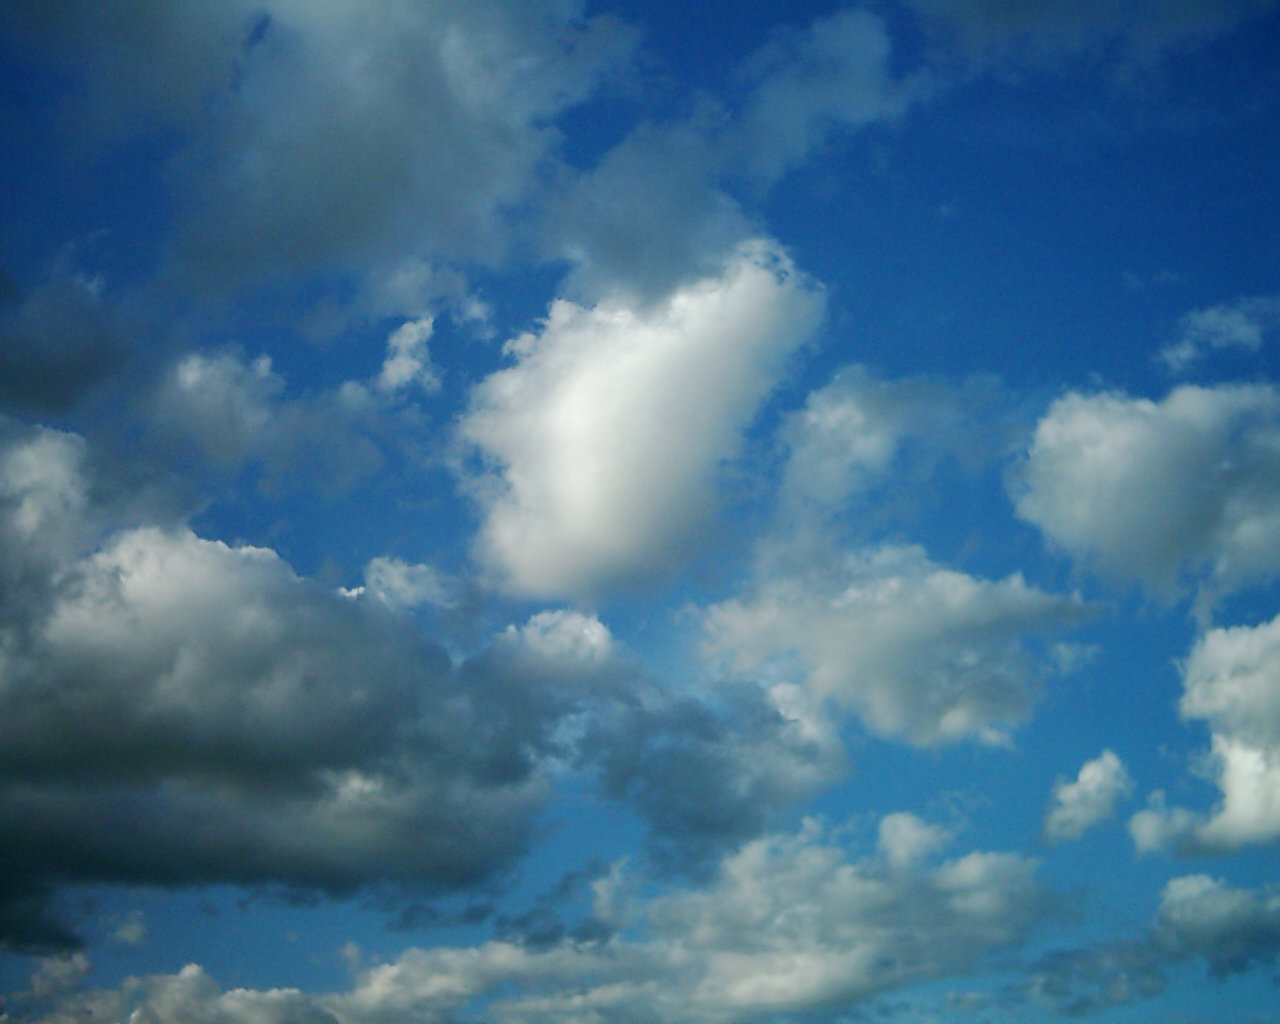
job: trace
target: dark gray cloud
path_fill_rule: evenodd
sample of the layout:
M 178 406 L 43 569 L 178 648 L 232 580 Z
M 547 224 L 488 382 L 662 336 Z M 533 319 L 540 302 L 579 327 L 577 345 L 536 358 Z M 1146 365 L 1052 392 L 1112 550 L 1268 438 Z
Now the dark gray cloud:
M 725 704 L 666 694 L 627 660 L 598 619 L 576 612 L 546 611 L 500 634 L 485 651 L 456 665 L 401 606 L 374 590 L 340 593 L 298 576 L 273 550 L 202 539 L 175 518 L 163 523 L 136 505 L 111 501 L 112 487 L 84 440 L 61 431 L 8 427 L 0 445 L 0 600 L 0 838 L 0 940 L 20 949 L 65 945 L 75 940 L 70 925 L 56 914 L 54 896 L 65 886 L 103 882 L 178 885 L 223 882 L 341 893 L 386 883 L 443 891 L 491 881 L 526 848 L 557 764 L 599 775 L 606 794 L 631 802 L 650 819 L 658 847 L 706 855 L 757 833 L 782 809 L 830 779 L 841 761 L 839 743 L 782 696 L 744 689 Z

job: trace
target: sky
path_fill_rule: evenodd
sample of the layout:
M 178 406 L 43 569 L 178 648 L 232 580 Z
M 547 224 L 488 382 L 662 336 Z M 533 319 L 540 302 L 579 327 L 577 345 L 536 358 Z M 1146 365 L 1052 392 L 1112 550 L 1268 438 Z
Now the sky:
M 633 0 L 10 0 L 0 23 L 0 1022 L 55 1024 L 799 1024 L 1280 1021 L 1280 7 L 1271 0 L 932 0 L 665 3 Z

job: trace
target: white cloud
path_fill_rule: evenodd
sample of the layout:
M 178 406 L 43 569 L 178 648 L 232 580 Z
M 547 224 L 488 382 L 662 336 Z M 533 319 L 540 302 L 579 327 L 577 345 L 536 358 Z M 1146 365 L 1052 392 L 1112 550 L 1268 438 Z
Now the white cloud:
M 1157 594 L 1172 596 L 1184 574 L 1197 574 L 1210 595 L 1225 593 L 1280 572 L 1280 472 L 1276 471 L 1280 440 L 1280 393 L 1268 385 L 1176 388 L 1161 403 L 1110 392 L 1091 396 L 1072 393 L 1056 401 L 1037 426 L 1016 494 L 1017 512 L 1067 552 L 1111 579 L 1138 581 Z
M 425 605 L 448 608 L 453 602 L 454 582 L 430 565 L 408 563 L 399 558 L 380 556 L 371 559 L 364 569 L 364 586 L 349 592 L 352 597 L 367 591 L 393 606 L 409 608 Z
M 572 611 L 559 610 L 536 613 L 523 627 L 509 626 L 501 639 L 508 644 L 517 645 L 532 655 L 548 661 L 568 662 L 586 666 L 607 663 L 615 656 L 613 639 L 607 627 L 595 617 Z
M 913 867 L 946 845 L 951 839 L 950 833 L 940 826 L 931 824 L 910 813 L 896 812 L 885 816 L 879 824 L 878 851 L 888 865 L 895 868 Z
M 1169 808 L 1157 797 L 1131 820 L 1130 828 L 1139 849 L 1170 847 L 1185 854 L 1230 851 L 1247 844 L 1273 841 L 1280 837 L 1280 621 L 1279 617 L 1261 625 L 1213 629 L 1198 640 L 1183 668 L 1184 690 L 1179 709 L 1185 718 L 1204 720 L 1211 730 L 1212 748 L 1208 766 L 1222 794 L 1222 802 L 1207 816 L 1182 808 Z
M 440 379 L 430 360 L 428 342 L 434 330 L 434 321 L 430 316 L 403 323 L 388 337 L 387 354 L 376 381 L 378 388 L 392 393 L 413 383 L 427 392 L 440 389 Z
M 710 607 L 705 622 L 709 650 L 730 655 L 739 671 L 754 671 L 771 659 L 798 656 L 810 692 L 852 708 L 872 731 L 926 745 L 974 737 L 993 744 L 1007 741 L 1007 729 L 1024 717 L 1034 696 L 1041 670 L 1026 643 L 1028 636 L 1069 626 L 1084 617 L 1084 606 L 1076 599 L 1051 595 L 1027 585 L 1019 574 L 993 582 L 936 566 L 918 546 L 886 546 L 856 551 L 808 573 L 764 579 L 749 597 Z
M 491 470 L 471 484 L 486 512 L 478 553 L 512 591 L 538 595 L 577 594 L 661 574 L 670 568 L 713 507 L 718 466 L 737 452 L 740 434 L 775 381 L 787 357 L 814 331 L 822 308 L 821 297 L 771 243 L 757 242 L 739 247 L 716 276 L 682 286 L 653 307 L 639 310 L 606 302 L 591 309 L 558 300 L 539 332 L 524 335 L 507 344 L 516 364 L 489 377 L 477 387 L 460 435 L 480 450 Z
M 875 857 L 854 859 L 811 821 L 798 834 L 775 834 L 751 842 L 722 862 L 712 885 L 631 905 L 632 930 L 599 943 L 563 941 L 539 949 L 496 940 L 474 947 L 407 949 L 391 961 L 361 969 L 350 991 L 310 996 L 294 990 L 221 990 L 201 968 L 191 964 L 175 975 L 128 980 L 119 990 L 64 997 L 60 1008 L 97 1006 L 108 1018 L 129 1016 L 155 1023 L 243 1021 L 288 1024 L 305 1020 L 443 1022 L 484 1005 L 486 1016 L 513 1024 L 655 1021 L 671 1024 L 711 1024 L 769 1013 L 800 1013 L 848 1005 L 909 982 L 966 971 L 985 955 L 1018 941 L 1046 912 L 1046 900 L 1034 877 L 1035 863 L 1014 854 L 975 852 L 937 863 L 924 849 L 891 865 Z M 609 890 L 624 883 L 614 875 Z
M 1178 340 L 1161 350 L 1158 356 L 1171 372 L 1183 372 L 1210 351 L 1233 348 L 1256 353 L 1261 347 L 1265 336 L 1280 326 L 1280 297 L 1258 297 L 1241 300 L 1233 304 L 1219 305 L 1190 313 L 1182 318 Z
M 1133 782 L 1121 761 L 1111 750 L 1104 750 L 1099 756 L 1083 765 L 1074 781 L 1059 779 L 1054 786 L 1049 810 L 1044 823 L 1044 835 L 1051 842 L 1079 839 L 1086 831 L 1113 815 L 1118 800 L 1132 791 Z

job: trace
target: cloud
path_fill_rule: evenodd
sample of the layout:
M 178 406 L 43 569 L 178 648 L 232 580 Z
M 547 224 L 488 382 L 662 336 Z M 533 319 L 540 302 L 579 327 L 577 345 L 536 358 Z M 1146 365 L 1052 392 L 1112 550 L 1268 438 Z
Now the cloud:
M 1211 307 L 1190 313 L 1182 318 L 1179 339 L 1162 349 L 1158 357 L 1172 373 L 1183 372 L 1213 350 L 1238 349 L 1256 353 L 1261 347 L 1265 336 L 1280 326 L 1280 297 L 1259 297 L 1240 300 L 1236 303 Z
M 450 608 L 455 601 L 456 583 L 430 565 L 408 563 L 396 557 L 379 556 L 369 561 L 364 570 L 365 585 L 347 592 L 354 597 L 367 592 L 396 607 L 409 608 L 425 605 Z
M 1118 800 L 1132 792 L 1133 782 L 1119 758 L 1111 750 L 1104 750 L 1099 756 L 1083 765 L 1074 781 L 1060 779 L 1054 784 L 1050 807 L 1044 822 L 1044 835 L 1051 843 L 1077 839 L 1086 832 L 1112 815 Z
M 81 85 L 76 121 L 118 139 L 159 124 L 176 130 L 177 146 L 167 170 L 178 221 L 171 251 L 182 279 L 221 289 L 288 275 L 347 269 L 367 260 L 412 255 L 491 260 L 502 256 L 511 244 L 513 211 L 539 192 L 539 182 L 558 164 L 555 120 L 629 62 L 636 34 L 611 16 L 585 16 L 578 2 L 509 3 L 502 0 L 431 4 L 392 0 L 378 19 L 353 0 L 319 4 L 294 0 L 234 0 L 216 5 L 131 1 L 105 14 L 95 3 L 74 2 L 47 13 L 25 4 L 17 28 L 28 44 L 45 49 Z
M 380 389 L 393 392 L 412 383 L 427 392 L 437 390 L 440 386 L 440 379 L 430 360 L 427 344 L 434 330 L 433 318 L 427 317 L 406 322 L 395 330 L 388 339 L 387 354 L 376 382 Z
M 677 565 L 714 504 L 719 466 L 738 451 L 741 432 L 771 389 L 788 356 L 814 331 L 822 310 L 821 296 L 771 243 L 757 242 L 737 248 L 717 275 L 681 286 L 653 308 L 641 310 L 607 302 L 588 309 L 563 300 L 555 303 L 540 330 L 507 343 L 515 364 L 478 384 L 459 434 L 483 456 L 486 469 L 468 482 L 485 513 L 478 554 L 512 592 L 545 596 L 584 593 L 665 574 Z
M 293 990 L 222 990 L 195 964 L 174 975 L 129 980 L 119 990 L 83 993 L 61 999 L 62 1019 L 82 1019 L 66 1011 L 95 1005 L 120 1018 L 132 1013 L 155 1024 L 196 1020 L 387 1022 L 394 1020 L 446 1021 L 484 1004 L 488 1017 L 508 1022 L 637 1020 L 711 1022 L 848 1005 L 909 982 L 967 971 L 987 954 L 1020 940 L 1050 906 L 1034 877 L 1035 863 L 1013 854 L 976 852 L 941 861 L 925 856 L 891 865 L 876 857 L 854 858 L 812 821 L 796 834 L 769 834 L 724 859 L 710 886 L 632 904 L 630 933 L 598 942 L 561 941 L 538 947 L 496 940 L 475 947 L 408 949 L 393 960 L 359 970 L 350 991 L 310 996 Z M 602 914 L 622 880 L 615 877 L 596 891 Z
M 934 565 L 920 547 L 887 545 L 854 551 L 804 573 L 764 578 L 748 597 L 718 604 L 706 611 L 705 626 L 709 651 L 729 655 L 738 671 L 756 670 L 771 659 L 798 658 L 805 684 L 814 697 L 851 708 L 871 731 L 926 746 L 973 737 L 991 743 L 1006 742 L 1008 729 L 1024 717 L 1034 697 L 1042 670 L 1026 641 L 1030 635 L 1067 628 L 1085 616 L 1084 606 L 1077 599 L 1051 595 L 1027 585 L 1017 573 L 1001 581 L 984 580 Z
M 1255 889 L 1239 889 L 1202 873 L 1169 879 L 1163 889 L 1155 918 L 1142 936 L 1079 949 L 1052 951 L 1028 966 L 1025 979 L 1009 991 L 1015 1005 L 1027 1000 L 1068 1016 L 1088 1015 L 1159 994 L 1169 985 L 1168 968 L 1190 960 L 1203 960 L 1217 981 L 1260 964 L 1273 963 L 1280 952 L 1280 896 L 1272 886 Z
M 903 114 L 920 91 L 918 82 L 896 78 L 891 66 L 895 57 L 885 20 L 868 10 L 844 10 L 816 20 L 802 30 L 780 34 L 750 60 L 748 75 L 757 81 L 728 141 L 735 156 L 734 171 L 741 167 L 762 183 L 771 183 L 809 157 L 834 134 L 893 119 Z
M 1179 959 L 1198 956 L 1207 960 L 1212 973 L 1218 977 L 1247 970 L 1255 963 L 1272 963 L 1280 952 L 1280 895 L 1272 890 L 1243 890 L 1234 888 L 1217 879 L 1199 874 L 1171 879 L 1165 887 L 1154 929 L 1154 942 L 1169 957 Z
M 1189 4 L 1169 4 L 1154 0 L 1034 0 L 1013 4 L 996 0 L 908 0 L 908 5 L 922 17 L 926 26 L 957 42 L 965 56 L 977 67 L 1011 68 L 1025 65 L 1064 69 L 1081 56 L 1119 58 L 1125 67 L 1141 67 L 1170 51 L 1209 40 L 1269 10 L 1273 0 L 1218 0 Z
M 780 433 L 789 453 L 781 489 L 784 513 L 794 520 L 815 514 L 820 518 L 836 513 L 890 480 L 927 478 L 945 453 L 969 463 L 1002 452 L 1010 440 L 991 427 L 1001 387 L 991 378 L 973 378 L 959 385 L 923 377 L 881 380 L 859 365 L 842 367 L 827 385 L 808 394 L 803 408 L 790 414 Z
M 345 490 L 376 472 L 394 452 L 408 452 L 419 433 L 420 420 L 408 385 L 429 391 L 439 387 L 426 347 L 431 320 L 404 323 L 389 337 L 387 358 L 378 374 L 366 380 L 349 380 L 331 388 L 296 395 L 266 354 L 249 359 L 237 351 L 192 352 L 179 357 L 169 366 L 143 404 L 151 447 L 163 458 L 184 463 L 190 472 L 195 457 L 222 474 L 253 466 L 270 485 L 310 483 L 330 493 Z
M 1268 385 L 1180 387 L 1159 402 L 1113 393 L 1069 394 L 1054 403 L 1039 423 L 1014 491 L 1018 516 L 1037 525 L 1051 541 L 1107 578 L 1138 582 L 1157 595 L 1172 597 L 1184 577 L 1196 578 L 1207 594 L 1225 594 L 1280 572 L 1280 478 L 1274 453 L 1280 443 L 1280 393 Z
M 332 591 L 298 575 L 273 550 L 201 538 L 181 522 L 146 523 L 145 508 L 113 507 L 90 448 L 79 437 L 55 431 L 12 429 L 0 449 L 0 706 L 0 929 L 0 941 L 19 950 L 72 945 L 77 938 L 58 912 L 56 895 L 74 884 L 269 884 L 339 895 L 382 883 L 442 891 L 490 881 L 524 851 L 556 779 L 572 772 L 648 820 L 653 851 L 670 867 L 698 872 L 730 846 L 753 837 L 839 776 L 846 766 L 840 740 L 797 687 L 744 685 L 669 690 L 645 675 L 599 620 L 576 610 L 550 608 L 502 631 L 480 652 L 455 664 L 403 609 L 447 598 L 444 581 L 427 567 L 384 556 L 369 563 L 364 591 Z
M 17 408 L 45 414 L 66 412 L 123 364 L 126 353 L 121 316 L 103 297 L 104 285 L 101 279 L 61 267 L 45 281 L 18 299 L 0 295 L 0 400 Z
M 766 689 L 750 683 L 734 686 L 722 683 L 715 692 L 702 697 L 659 691 L 641 694 L 614 712 L 587 724 L 579 748 L 581 761 L 598 771 L 604 793 L 634 806 L 651 822 L 649 848 L 663 868 L 701 877 L 711 860 L 776 823 L 785 814 L 837 781 L 848 770 L 844 749 L 834 727 L 800 688 L 782 683 Z
M 379 601 L 352 601 L 299 577 L 271 550 L 205 540 L 180 525 L 125 526 L 81 439 L 52 430 L 12 431 L 0 454 L 0 708 L 0 854 L 8 880 L 0 889 L 0 940 L 20 947 L 67 943 L 73 936 L 53 914 L 52 894 L 65 882 L 275 882 L 335 892 L 385 880 L 459 886 L 490 875 L 522 850 L 545 792 L 545 780 L 519 752 L 483 744 L 482 736 L 503 737 L 488 722 L 509 716 L 497 696 L 458 687 L 447 655 Z
M 1208 816 L 1164 805 L 1163 796 L 1156 796 L 1130 821 L 1130 829 L 1140 851 L 1169 847 L 1180 853 L 1197 854 L 1230 851 L 1251 843 L 1271 842 L 1280 837 L 1280 621 L 1279 617 L 1263 624 L 1211 630 L 1197 641 L 1183 668 L 1184 691 L 1179 707 L 1182 717 L 1206 721 L 1211 731 L 1212 747 L 1208 768 L 1222 793 L 1222 803 Z

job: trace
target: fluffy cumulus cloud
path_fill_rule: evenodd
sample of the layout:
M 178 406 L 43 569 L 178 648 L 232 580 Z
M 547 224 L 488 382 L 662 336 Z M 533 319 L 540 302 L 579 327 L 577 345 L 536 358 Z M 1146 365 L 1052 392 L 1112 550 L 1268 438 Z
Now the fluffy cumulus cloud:
M 1183 717 L 1206 721 L 1211 732 L 1212 746 L 1208 767 L 1223 796 L 1220 804 L 1208 817 L 1184 808 L 1166 806 L 1162 796 L 1154 796 L 1149 806 L 1134 816 L 1129 825 L 1140 850 L 1169 846 L 1182 853 L 1223 852 L 1250 843 L 1268 842 L 1280 838 L 1280 617 L 1259 625 L 1213 629 L 1198 640 L 1184 666 L 1184 693 L 1179 706 Z
M 347 992 L 308 997 L 294 990 L 222 990 L 194 964 L 175 975 L 130 980 L 118 990 L 68 994 L 54 999 L 63 1020 L 87 1020 L 91 1008 L 160 1024 L 193 1020 L 385 1022 L 450 1020 L 481 1004 L 492 1019 L 511 1022 L 728 1022 L 770 1013 L 796 1013 L 849 1005 L 911 981 L 962 973 L 991 953 L 1021 939 L 1050 909 L 1031 862 L 1014 854 L 979 852 L 938 860 L 945 837 L 921 820 L 900 814 L 881 832 L 892 855 L 855 858 L 813 821 L 796 834 L 773 834 L 757 839 L 723 860 L 710 886 L 644 901 L 618 898 L 626 876 L 612 875 L 596 884 L 594 914 L 628 928 L 598 941 L 563 941 L 541 948 L 494 940 L 479 946 L 407 950 L 391 961 L 361 969 Z
M 1172 372 L 1181 372 L 1214 350 L 1234 349 L 1256 352 L 1261 348 L 1265 337 L 1280 326 L 1280 297 L 1268 296 L 1243 299 L 1235 303 L 1215 306 L 1193 312 L 1183 317 L 1178 339 L 1160 351 L 1159 358 Z
M 123 526 L 79 439 L 61 432 L 11 431 L 0 453 L 0 560 L 6 584 L 0 592 L 0 858 L 6 866 L 0 909 L 5 941 L 21 946 L 69 942 L 70 934 L 48 915 L 47 898 L 55 884 L 100 881 L 273 881 L 335 892 L 386 879 L 450 887 L 487 876 L 521 850 L 546 787 L 530 753 L 507 746 L 498 724 L 513 717 L 519 687 L 492 691 L 461 685 L 445 653 L 379 601 L 351 600 L 299 577 L 271 550 L 205 540 L 179 524 Z M 541 722 L 524 724 L 532 748 Z
M 481 382 L 461 428 L 462 438 L 478 449 L 487 468 L 471 485 L 485 511 L 479 553 L 513 592 L 539 595 L 589 593 L 605 586 L 662 574 L 679 557 L 713 506 L 717 471 L 738 449 L 740 433 L 773 386 L 788 356 L 814 331 L 823 306 L 821 298 L 771 243 L 757 242 L 738 247 L 717 275 L 683 285 L 654 306 L 640 309 L 607 302 L 588 309 L 563 300 L 554 304 L 542 328 L 508 343 L 506 350 L 516 363 Z
M 1138 581 L 1157 594 L 1173 595 L 1186 574 L 1200 580 L 1210 593 L 1224 593 L 1280 572 L 1280 474 L 1276 469 L 1280 438 L 1280 393 L 1267 384 L 1211 387 L 1180 387 L 1159 402 L 1116 393 L 1070 394 L 1056 401 L 1037 426 L 1016 491 L 1016 511 L 1061 548 L 1111 579 Z
M 708 649 L 729 655 L 737 671 L 752 671 L 773 660 L 777 671 L 788 672 L 787 659 L 795 659 L 811 694 L 853 709 L 871 731 L 927 745 L 975 737 L 991 743 L 1005 742 L 1009 728 L 1024 717 L 1035 695 L 1042 670 L 1028 638 L 1078 623 L 1086 611 L 1077 599 L 1049 594 L 1029 585 L 1017 574 L 1002 580 L 986 580 L 937 566 L 918 546 L 886 546 L 855 551 L 817 570 L 763 579 L 749 596 L 715 605 L 705 614 Z
M 1110 750 L 1105 750 L 1096 758 L 1082 766 L 1075 780 L 1059 779 L 1053 789 L 1050 806 L 1044 822 L 1044 836 L 1052 842 L 1077 839 L 1087 831 L 1114 814 L 1118 800 L 1132 791 L 1133 782 L 1120 759 Z

